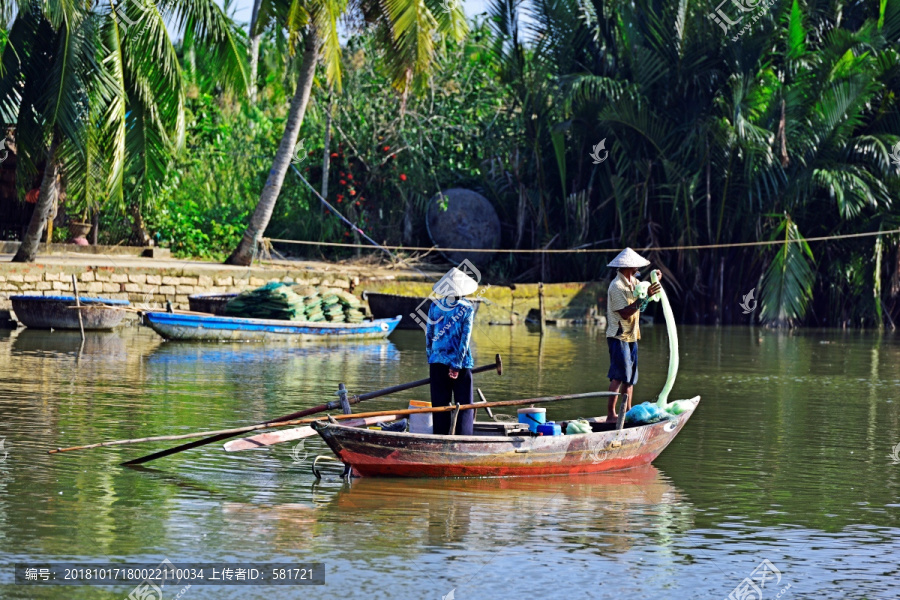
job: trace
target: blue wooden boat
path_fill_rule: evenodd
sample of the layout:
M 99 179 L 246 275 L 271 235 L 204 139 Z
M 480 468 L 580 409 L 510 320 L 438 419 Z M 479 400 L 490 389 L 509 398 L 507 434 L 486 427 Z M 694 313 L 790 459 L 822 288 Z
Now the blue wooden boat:
M 24 295 L 14 295 L 9 298 L 16 316 L 26 327 L 40 329 L 80 329 L 78 309 L 74 308 L 76 304 L 75 297 L 70 295 L 48 296 Z M 79 296 L 79 300 L 82 305 L 81 311 L 84 330 L 106 330 L 115 328 L 124 318 L 126 311 L 120 308 L 131 304 L 126 300 L 120 300 L 98 297 L 87 297 Z
M 167 340 L 295 342 L 384 338 L 392 333 L 400 321 L 400 316 L 388 319 L 378 319 L 361 323 L 299 322 L 291 321 L 161 312 L 145 312 L 145 323 Z

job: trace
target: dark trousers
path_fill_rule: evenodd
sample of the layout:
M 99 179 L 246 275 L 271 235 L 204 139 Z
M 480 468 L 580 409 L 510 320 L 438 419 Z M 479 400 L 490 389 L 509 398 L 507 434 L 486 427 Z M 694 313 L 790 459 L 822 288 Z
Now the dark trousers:
M 461 369 L 456 380 L 449 378 L 449 365 L 434 363 L 430 365 L 430 383 L 431 399 L 433 407 L 448 406 L 453 395 L 457 404 L 473 404 L 473 382 L 471 369 Z M 456 429 L 456 435 L 473 435 L 474 410 L 459 411 Z M 449 435 L 451 422 L 451 412 L 446 412 L 433 413 L 434 434 Z

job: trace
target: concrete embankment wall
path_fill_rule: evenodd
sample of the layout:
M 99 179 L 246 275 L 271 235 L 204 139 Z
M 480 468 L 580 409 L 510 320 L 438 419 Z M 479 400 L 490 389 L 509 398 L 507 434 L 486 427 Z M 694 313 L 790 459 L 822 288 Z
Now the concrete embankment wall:
M 607 285 L 601 282 L 588 282 L 586 283 L 568 283 L 544 284 L 544 301 L 547 318 L 582 321 L 597 316 L 605 320 L 605 300 Z M 478 323 L 507 323 L 522 324 L 531 310 L 537 311 L 539 307 L 539 284 L 518 284 L 514 286 L 499 286 L 483 284 L 473 296 L 482 298 L 487 301 L 478 309 Z M 432 283 L 408 281 L 381 281 L 364 282 L 353 291 L 360 293 L 365 290 L 390 294 L 421 296 L 428 296 L 431 292 Z
M 0 261 L 0 310 L 10 308 L 9 296 L 17 294 L 72 295 L 72 274 L 77 278 L 80 294 L 128 300 L 140 308 L 159 309 L 169 302 L 177 309 L 189 309 L 188 296 L 201 293 L 233 293 L 255 288 L 274 281 L 343 288 L 360 295 L 366 290 L 411 296 L 429 296 L 433 284 L 419 273 L 393 271 L 376 267 L 339 265 L 313 262 L 258 266 L 242 268 L 202 262 L 129 258 L 117 256 L 94 260 L 88 257 L 68 258 L 50 257 L 39 263 L 15 263 Z M 597 314 L 604 316 L 606 286 L 600 282 L 585 283 L 544 284 L 545 307 L 548 318 L 582 320 Z M 524 323 L 529 311 L 539 307 L 538 284 L 524 284 L 505 286 L 483 284 L 476 294 L 486 300 L 478 312 L 479 323 Z

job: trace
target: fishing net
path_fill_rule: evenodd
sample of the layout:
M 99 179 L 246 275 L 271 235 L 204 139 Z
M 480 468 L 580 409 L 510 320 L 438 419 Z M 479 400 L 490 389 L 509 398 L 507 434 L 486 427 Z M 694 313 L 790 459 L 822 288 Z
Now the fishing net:
M 592 429 L 590 423 L 585 420 L 574 420 L 567 423 L 565 434 L 570 435 L 587 433 L 591 433 Z
M 645 402 L 633 407 L 626 413 L 625 418 L 626 423 L 633 424 L 645 424 L 657 422 L 664 417 L 663 410 L 659 408 L 655 403 Z
M 646 299 L 650 301 L 657 301 L 661 303 L 666 325 L 669 347 L 669 357 L 667 378 L 663 388 L 658 397 L 656 403 L 659 409 L 666 409 L 668 396 L 675 382 L 679 365 L 679 351 L 677 334 L 673 312 L 664 289 L 660 285 L 660 292 L 651 297 L 647 298 L 648 289 L 652 283 L 657 283 L 658 279 L 654 270 L 651 274 L 651 282 L 639 282 L 636 291 L 638 299 Z

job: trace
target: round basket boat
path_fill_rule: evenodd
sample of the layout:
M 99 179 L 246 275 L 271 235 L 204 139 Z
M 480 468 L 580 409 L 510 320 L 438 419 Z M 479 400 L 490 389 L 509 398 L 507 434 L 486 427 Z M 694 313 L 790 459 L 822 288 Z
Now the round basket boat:
M 426 213 L 426 228 L 431 239 L 438 248 L 455 248 L 496 249 L 499 245 L 501 237 L 501 224 L 495 209 L 485 197 L 473 191 L 461 188 L 452 188 L 436 195 L 429 201 Z M 468 260 L 477 265 L 487 264 L 495 256 L 491 253 L 462 250 L 448 251 L 440 251 L 450 261 L 456 263 Z
M 76 307 L 75 297 L 67 295 L 50 296 L 15 295 L 10 297 L 13 309 L 17 317 L 26 327 L 38 329 L 80 329 L 77 309 L 69 307 Z M 126 311 L 119 308 L 131 304 L 126 300 L 119 300 L 97 297 L 78 297 L 83 306 L 81 310 L 84 330 L 96 330 L 113 329 L 123 320 Z
M 227 303 L 236 297 L 237 293 L 222 294 L 218 293 L 209 293 L 205 294 L 196 294 L 188 297 L 190 311 L 208 313 L 215 315 L 225 315 L 225 307 Z

